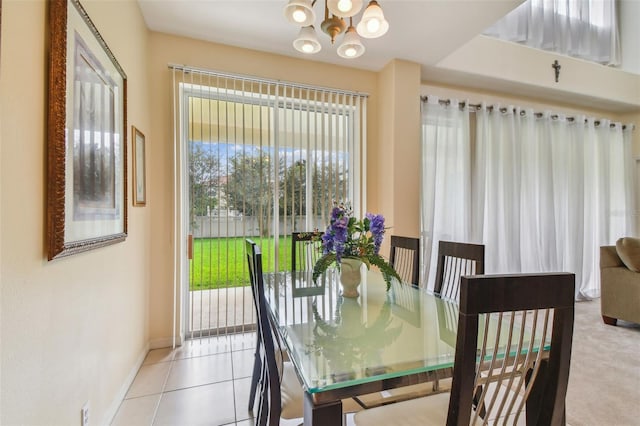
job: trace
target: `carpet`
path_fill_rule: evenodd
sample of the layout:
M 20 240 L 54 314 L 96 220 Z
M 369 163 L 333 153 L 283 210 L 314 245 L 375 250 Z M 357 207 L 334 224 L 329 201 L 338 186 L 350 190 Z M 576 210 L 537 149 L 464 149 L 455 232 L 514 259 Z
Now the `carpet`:
M 583 302 L 576 302 L 573 344 L 570 375 L 566 402 L 567 422 L 570 426 L 631 426 L 640 425 L 640 325 L 619 321 L 616 327 L 603 324 L 600 314 L 600 301 L 598 300 Z

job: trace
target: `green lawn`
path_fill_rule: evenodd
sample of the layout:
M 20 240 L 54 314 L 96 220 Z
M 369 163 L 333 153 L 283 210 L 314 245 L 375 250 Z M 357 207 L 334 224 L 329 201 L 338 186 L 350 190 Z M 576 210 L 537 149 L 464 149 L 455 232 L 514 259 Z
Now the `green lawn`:
M 248 278 L 247 263 L 245 251 L 245 238 L 239 237 L 237 238 L 208 238 L 194 239 L 193 246 L 193 258 L 190 264 L 190 290 L 198 290 L 225 287 L 233 287 L 249 285 Z M 263 267 L 265 272 L 274 271 L 274 248 L 273 240 L 256 237 L 251 238 L 261 247 L 263 255 Z M 280 265 L 280 270 L 288 269 L 291 253 L 291 237 L 280 237 L 279 241 Z

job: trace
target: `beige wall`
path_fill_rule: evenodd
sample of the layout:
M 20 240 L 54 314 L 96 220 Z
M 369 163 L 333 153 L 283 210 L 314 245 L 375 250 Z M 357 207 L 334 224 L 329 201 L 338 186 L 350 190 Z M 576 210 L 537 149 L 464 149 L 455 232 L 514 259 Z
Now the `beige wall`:
M 390 227 L 386 234 L 418 237 L 420 222 L 419 192 L 420 160 L 419 154 L 420 110 L 419 94 L 420 86 L 420 65 L 400 60 L 393 60 L 384 67 L 378 76 L 380 96 L 378 100 L 381 118 L 378 122 L 378 142 L 370 144 L 369 150 L 371 154 L 368 166 L 368 192 L 371 196 L 368 209 L 385 215 L 385 225 Z M 388 237 L 382 248 L 382 253 L 388 253 Z
M 631 110 L 640 108 L 640 79 L 638 75 L 620 69 L 609 67 L 579 59 L 560 55 L 485 36 L 478 36 L 437 64 L 433 71 L 439 74 L 440 81 L 446 81 L 448 73 L 457 74 L 460 81 L 469 80 L 469 85 L 481 88 L 491 87 L 495 90 L 512 91 L 534 97 L 539 96 L 559 102 L 574 100 L 585 105 L 596 103 L 613 110 L 626 108 Z M 550 65 L 557 59 L 561 65 L 559 81 L 555 81 L 554 70 Z
M 378 73 L 329 65 L 148 32 L 134 0 L 113 1 L 87 0 L 82 2 L 128 75 L 128 123 L 139 128 L 147 137 L 148 207 L 129 209 L 129 235 L 126 242 L 47 263 L 45 251 L 46 179 L 46 6 L 44 1 L 3 0 L 0 93 L 0 245 L 1 333 L 0 424 L 78 424 L 80 407 L 89 400 L 93 425 L 109 419 L 148 346 L 167 346 L 172 336 L 173 294 L 173 142 L 169 62 L 173 63 L 369 93 L 368 120 L 368 161 L 367 186 L 368 210 L 385 214 L 393 228 L 390 232 L 417 236 L 419 183 L 419 96 L 422 91 L 443 96 L 516 103 L 570 111 L 582 110 L 558 103 L 545 104 L 536 100 L 425 82 L 421 85 L 418 65 L 394 60 Z M 619 118 L 640 124 L 640 113 L 633 112 Z M 615 118 L 614 114 L 598 109 L 586 111 L 595 115 Z M 636 152 L 640 152 L 639 130 L 635 130 Z
M 0 236 L 1 340 L 0 425 L 79 425 L 82 405 L 89 400 L 91 424 L 102 425 L 109 419 L 126 389 L 122 388 L 144 355 L 148 339 L 147 309 L 148 305 L 150 213 L 154 202 L 150 199 L 150 208 L 129 208 L 129 235 L 125 242 L 51 262 L 46 261 L 46 143 L 47 55 L 46 50 L 47 6 L 44 1 L 4 0 L 2 4 L 2 33 L 0 96 Z M 146 133 L 149 146 L 154 146 L 148 107 L 149 93 L 147 81 L 146 52 L 148 34 L 136 2 L 132 0 L 109 2 L 84 0 L 83 5 L 128 75 L 128 120 Z

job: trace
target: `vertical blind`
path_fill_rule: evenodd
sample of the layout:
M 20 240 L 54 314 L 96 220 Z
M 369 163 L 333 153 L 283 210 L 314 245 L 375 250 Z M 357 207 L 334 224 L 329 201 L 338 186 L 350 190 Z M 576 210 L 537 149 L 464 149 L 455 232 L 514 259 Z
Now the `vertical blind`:
M 193 260 L 182 265 L 182 278 L 176 277 L 176 291 L 187 303 L 181 304 L 176 296 L 176 313 L 182 307 L 186 314 L 182 317 L 189 336 L 201 336 L 205 334 L 242 331 L 255 322 L 248 282 L 243 241 L 246 237 L 254 239 L 262 248 L 265 272 L 289 270 L 291 261 L 291 233 L 325 229 L 333 201 L 350 201 L 357 213 L 361 211 L 363 202 L 362 191 L 364 133 L 367 95 L 364 94 L 192 68 L 170 65 L 174 97 L 176 160 L 176 169 L 183 171 L 176 176 L 177 240 L 193 236 Z

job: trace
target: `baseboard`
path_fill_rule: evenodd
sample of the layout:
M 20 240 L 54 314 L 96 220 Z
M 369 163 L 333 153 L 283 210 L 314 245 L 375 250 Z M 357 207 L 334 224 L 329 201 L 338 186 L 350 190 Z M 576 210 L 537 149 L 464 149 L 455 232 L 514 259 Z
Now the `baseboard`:
M 149 349 L 157 349 L 171 347 L 173 346 L 173 338 L 171 337 L 166 337 L 168 338 L 163 338 L 151 340 L 149 343 Z M 180 338 L 178 337 L 177 337 L 175 342 L 176 346 L 181 346 L 182 342 Z
M 104 420 L 101 424 L 106 425 L 110 425 L 115 417 L 121 403 L 124 399 L 128 391 L 145 359 L 150 349 L 150 345 L 148 342 L 143 348 L 130 372 L 105 413 Z

